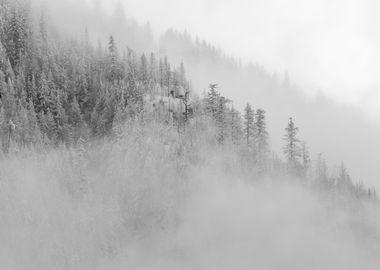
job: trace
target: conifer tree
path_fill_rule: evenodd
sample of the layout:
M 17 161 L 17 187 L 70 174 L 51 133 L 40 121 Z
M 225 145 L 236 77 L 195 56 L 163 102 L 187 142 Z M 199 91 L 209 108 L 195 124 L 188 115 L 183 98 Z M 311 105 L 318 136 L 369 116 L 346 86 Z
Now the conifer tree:
M 301 152 L 299 144 L 300 141 L 297 137 L 298 131 L 298 127 L 296 127 L 294 123 L 293 118 L 289 118 L 289 121 L 287 126 L 285 129 L 286 132 L 283 138 L 286 144 L 285 145 L 283 149 L 284 154 L 288 163 L 291 169 L 296 169 L 299 165 L 299 159 L 301 156 Z
M 11 12 L 6 30 L 6 45 L 7 53 L 12 67 L 15 71 L 17 65 L 19 65 L 22 57 L 25 53 L 26 49 L 27 28 L 26 21 L 26 17 L 25 19 L 26 14 L 22 13 L 22 10 L 15 8 L 17 7 L 12 7 Z
M 119 74 L 118 61 L 117 63 L 118 55 L 116 43 L 113 36 L 110 36 L 108 47 L 109 57 L 109 81 L 113 82 L 120 79 Z
M 268 133 L 266 129 L 265 112 L 263 109 L 258 109 L 256 112 L 254 126 L 254 140 L 256 144 L 256 149 L 258 153 L 258 157 L 261 159 L 264 159 L 268 151 Z
M 263 174 L 267 169 L 268 165 L 268 133 L 266 129 L 265 112 L 263 109 L 258 109 L 256 112 L 255 116 L 254 129 L 254 141 L 256 153 L 256 162 L 259 174 Z
M 238 145 L 240 144 L 243 133 L 242 121 L 240 113 L 236 109 L 232 108 L 230 113 L 231 117 L 231 139 L 233 144 Z
M 254 146 L 254 134 L 255 136 L 254 127 L 254 112 L 250 104 L 248 102 L 245 108 L 244 121 L 244 134 L 246 143 L 248 148 L 252 149 Z
M 206 110 L 213 120 L 217 119 L 216 118 L 218 107 L 218 103 L 220 96 L 220 95 L 217 90 L 218 86 L 217 84 L 210 84 L 208 94 L 207 92 L 206 106 Z
M 230 101 L 224 97 L 222 96 L 220 96 L 217 101 L 217 107 L 215 120 L 218 131 L 218 142 L 221 144 L 223 144 L 226 138 L 226 110 L 227 110 L 226 106 Z

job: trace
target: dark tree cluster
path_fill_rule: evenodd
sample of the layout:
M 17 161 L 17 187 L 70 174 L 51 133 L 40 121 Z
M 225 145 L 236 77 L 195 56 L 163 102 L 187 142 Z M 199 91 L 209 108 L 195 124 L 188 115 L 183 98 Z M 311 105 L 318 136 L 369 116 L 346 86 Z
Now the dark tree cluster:
M 169 64 L 167 58 L 160 58 L 153 54 L 139 54 L 128 48 L 119 48 L 115 39 L 111 36 L 106 48 L 100 44 L 95 48 L 90 41 L 88 32 L 84 31 L 82 41 L 58 39 L 52 34 L 42 12 L 37 22 L 32 17 L 30 6 L 26 2 L 16 2 L 4 0 L 0 4 L 0 35 L 1 39 L 0 50 L 0 118 L 2 146 L 6 152 L 12 142 L 25 146 L 33 145 L 38 143 L 56 145 L 61 143 L 75 144 L 80 137 L 103 136 L 110 134 L 113 127 L 128 117 L 134 117 L 147 108 L 155 105 L 155 96 L 168 97 L 187 102 L 190 86 L 185 76 L 184 65 L 175 68 Z

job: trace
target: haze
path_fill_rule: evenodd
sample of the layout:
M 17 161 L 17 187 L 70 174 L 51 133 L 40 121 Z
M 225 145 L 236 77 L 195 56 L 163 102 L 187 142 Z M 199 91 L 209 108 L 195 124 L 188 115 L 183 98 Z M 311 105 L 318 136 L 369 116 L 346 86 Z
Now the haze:
M 231 5 L 226 1 L 179 1 L 164 0 L 159 3 L 142 0 L 107 1 L 101 0 L 50 0 L 45 2 L 53 10 L 49 13 L 61 33 L 75 34 L 77 38 L 83 37 L 84 28 L 88 27 L 90 35 L 96 43 L 98 39 L 104 44 L 112 33 L 121 47 L 129 46 L 136 49 L 157 51 L 157 47 L 146 49 L 144 40 L 131 44 L 127 43 L 134 40 L 115 19 L 123 15 L 119 12 L 124 8 L 128 19 L 135 18 L 142 26 L 149 21 L 157 40 L 170 27 L 180 31 L 185 30 L 220 47 L 224 51 L 242 59 L 245 62 L 251 61 L 264 66 L 270 77 L 274 71 L 281 82 L 285 70 L 289 70 L 291 82 L 297 84 L 297 89 L 311 95 L 321 88 L 334 102 L 322 95 L 317 95 L 317 99 L 307 99 L 296 91 L 280 88 L 274 84 L 266 85 L 267 76 L 252 79 L 252 73 L 247 77 L 241 72 L 234 75 L 229 68 L 218 71 L 220 66 L 210 64 L 210 59 L 206 56 L 199 59 L 201 65 L 192 63 L 195 59 L 183 49 L 182 45 L 169 41 L 169 48 L 164 54 L 169 56 L 170 63 L 177 65 L 184 57 L 187 74 L 194 87 L 194 91 L 199 93 L 206 89 L 209 83 L 219 83 L 222 94 L 233 100 L 236 107 L 242 110 L 247 102 L 265 109 L 268 114 L 268 127 L 270 131 L 272 148 L 278 153 L 282 153 L 284 125 L 290 115 L 295 117 L 301 131 L 301 137 L 308 142 L 315 161 L 319 152 L 336 168 L 343 160 L 354 179 L 379 187 L 378 178 L 378 163 L 380 152 L 380 145 L 377 140 L 380 134 L 379 116 L 379 94 L 377 90 L 377 65 L 375 48 L 377 44 L 374 13 L 377 3 L 366 2 L 362 3 L 350 1 L 345 3 L 321 1 L 307 4 L 293 0 L 286 5 L 274 0 L 266 1 L 239 1 Z M 110 14 L 111 22 L 103 16 L 105 9 Z M 91 2 L 95 8 L 90 8 L 85 2 Z M 346 104 L 354 106 L 360 109 L 351 108 Z M 118 12 L 115 17 L 115 5 Z
M 379 18 L 380 2 L 371 0 L 327 0 L 313 1 L 291 0 L 287 1 L 275 0 L 260 1 L 256 0 L 238 0 L 233 2 L 225 0 L 164 0 L 160 1 L 140 0 L 123 0 L 127 14 L 134 16 L 141 22 L 150 21 L 153 28 L 160 31 L 170 28 L 186 30 L 217 45 L 237 57 L 262 64 L 271 71 L 281 73 L 287 70 L 296 83 L 309 94 L 321 89 L 339 101 L 357 106 L 363 110 L 366 115 L 379 122 L 380 110 L 380 94 L 378 90 L 380 83 L 380 54 L 378 49 L 380 45 Z M 106 6 L 111 7 L 118 0 L 104 1 Z
M 268 1 L 186 1 L 163 0 L 159 2 L 130 0 L 122 3 L 116 0 L 0 0 L 0 269 L 54 269 L 77 270 L 158 269 L 209 269 L 380 270 L 380 204 L 379 195 L 380 125 L 375 125 L 377 99 L 376 32 L 370 21 L 377 9 L 369 3 L 324 1 L 316 3 Z M 241 57 L 242 65 L 233 57 Z

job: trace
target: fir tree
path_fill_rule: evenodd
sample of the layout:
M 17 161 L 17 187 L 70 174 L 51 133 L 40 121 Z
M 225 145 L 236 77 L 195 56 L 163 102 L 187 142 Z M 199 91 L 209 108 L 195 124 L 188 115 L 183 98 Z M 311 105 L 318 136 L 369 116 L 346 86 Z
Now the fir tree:
M 296 169 L 299 165 L 299 159 L 301 156 L 301 152 L 299 144 L 300 141 L 297 137 L 298 131 L 298 127 L 296 127 L 294 123 L 293 118 L 289 118 L 288 126 L 285 129 L 286 132 L 283 139 L 284 139 L 285 143 L 286 143 L 283 149 L 284 154 L 288 163 L 289 164 L 291 169 Z
M 216 114 L 215 120 L 218 131 L 218 142 L 221 144 L 223 144 L 226 138 L 226 113 L 227 109 L 226 106 L 230 101 L 226 98 L 222 96 L 221 95 L 218 99 Z
M 15 7 L 14 6 L 11 10 L 9 21 L 6 30 L 6 47 L 8 56 L 13 69 L 16 69 L 16 66 L 19 65 L 22 57 L 25 54 L 26 48 L 27 29 L 25 14 L 20 10 Z
M 117 58 L 118 60 L 118 55 L 116 43 L 113 36 L 111 36 L 109 40 L 108 53 L 109 51 L 109 60 L 110 64 L 109 65 L 109 79 L 112 83 L 113 82 L 116 80 L 120 80 L 118 63 Z
M 255 118 L 254 129 L 254 140 L 256 144 L 256 148 L 260 159 L 264 159 L 268 151 L 268 133 L 266 129 L 265 112 L 263 109 L 258 109 L 256 112 Z
M 242 119 L 240 113 L 236 109 L 232 108 L 230 113 L 231 117 L 231 139 L 233 144 L 238 145 L 240 144 L 243 134 Z
M 267 165 L 268 143 L 268 133 L 266 129 L 265 115 L 265 111 L 262 109 L 258 109 L 256 112 L 255 116 L 254 129 L 254 139 L 256 154 L 256 161 L 259 173 L 263 174 L 266 170 Z
M 254 134 L 255 136 L 254 127 L 254 112 L 250 104 L 247 103 L 247 104 L 244 111 L 245 111 L 244 118 L 244 134 L 246 142 L 248 148 L 252 149 L 254 146 Z
M 217 119 L 216 118 L 218 107 L 218 103 L 220 96 L 220 95 L 217 90 L 218 86 L 217 84 L 210 84 L 208 94 L 207 92 L 206 106 L 206 110 L 213 120 Z

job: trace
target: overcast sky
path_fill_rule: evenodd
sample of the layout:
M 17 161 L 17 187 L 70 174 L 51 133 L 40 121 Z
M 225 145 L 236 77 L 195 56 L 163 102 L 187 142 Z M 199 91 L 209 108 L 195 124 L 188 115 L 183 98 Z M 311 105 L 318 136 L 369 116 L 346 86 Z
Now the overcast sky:
M 359 106 L 375 119 L 380 119 L 380 1 L 372 0 L 264 0 L 159 0 L 122 0 L 128 14 L 134 16 L 141 22 L 150 21 L 153 28 L 159 31 L 172 27 L 181 30 L 187 29 L 191 34 L 196 34 L 238 57 L 260 63 L 272 71 L 282 72 L 287 69 L 295 82 L 306 90 L 313 93 L 320 88 L 340 101 L 349 102 Z M 118 0 L 103 0 L 108 7 Z

